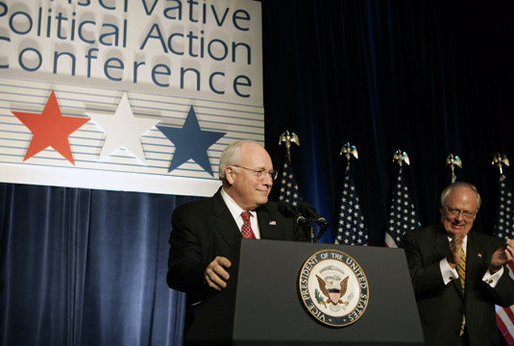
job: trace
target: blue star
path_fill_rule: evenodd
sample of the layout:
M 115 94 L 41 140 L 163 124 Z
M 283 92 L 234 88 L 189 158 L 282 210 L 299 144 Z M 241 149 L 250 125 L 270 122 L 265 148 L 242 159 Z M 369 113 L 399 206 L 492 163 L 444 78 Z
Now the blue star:
M 213 172 L 209 160 L 207 153 L 207 149 L 215 143 L 227 133 L 223 132 L 201 131 L 193 106 L 191 106 L 184 125 L 181 129 L 167 126 L 156 126 L 174 145 L 176 149 L 170 164 L 169 171 L 170 172 L 189 160 L 191 158 L 212 176 Z

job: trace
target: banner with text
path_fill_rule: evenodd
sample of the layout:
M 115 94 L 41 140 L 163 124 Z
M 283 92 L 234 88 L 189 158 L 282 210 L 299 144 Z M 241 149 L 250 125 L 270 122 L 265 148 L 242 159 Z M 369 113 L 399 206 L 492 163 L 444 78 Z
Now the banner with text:
M 4 182 L 204 196 L 210 196 L 220 185 L 218 178 L 218 162 L 222 151 L 229 144 L 240 139 L 252 139 L 264 144 L 264 113 L 263 106 L 261 2 L 250 0 L 49 0 L 30 1 L 0 1 L 0 181 Z

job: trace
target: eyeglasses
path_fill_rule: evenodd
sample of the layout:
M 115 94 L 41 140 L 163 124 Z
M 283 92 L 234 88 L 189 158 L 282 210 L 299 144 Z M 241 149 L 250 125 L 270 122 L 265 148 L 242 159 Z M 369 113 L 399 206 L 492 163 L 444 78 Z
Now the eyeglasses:
M 445 206 L 446 209 L 448 214 L 453 217 L 455 217 L 461 214 L 466 219 L 470 219 L 475 216 L 477 212 L 476 211 L 474 212 L 467 210 L 463 210 L 455 208 L 451 208 L 447 206 Z
M 262 169 L 258 170 L 249 168 L 242 166 L 237 165 L 233 165 L 231 166 L 242 168 L 253 172 L 259 181 L 260 180 L 264 180 L 268 174 L 269 174 L 272 179 L 272 180 L 276 180 L 276 179 L 278 175 L 278 171 L 274 170 L 270 170 L 268 171 L 264 169 Z

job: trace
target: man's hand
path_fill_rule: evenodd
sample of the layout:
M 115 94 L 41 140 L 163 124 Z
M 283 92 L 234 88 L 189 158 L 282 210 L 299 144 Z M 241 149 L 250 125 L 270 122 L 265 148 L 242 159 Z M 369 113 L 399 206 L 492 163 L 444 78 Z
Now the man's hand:
M 230 276 L 226 270 L 231 266 L 231 262 L 226 257 L 218 256 L 207 266 L 204 275 L 205 279 L 208 285 L 218 291 L 220 291 L 227 286 L 226 282 Z
M 507 239 L 505 246 L 498 249 L 494 252 L 491 258 L 490 270 L 491 274 L 499 270 L 505 264 L 510 261 L 514 258 L 514 240 L 510 239 Z
M 450 251 L 450 255 L 446 258 L 449 264 L 452 268 L 456 267 L 460 260 L 461 254 L 461 249 L 462 247 L 465 234 L 455 234 L 449 244 Z

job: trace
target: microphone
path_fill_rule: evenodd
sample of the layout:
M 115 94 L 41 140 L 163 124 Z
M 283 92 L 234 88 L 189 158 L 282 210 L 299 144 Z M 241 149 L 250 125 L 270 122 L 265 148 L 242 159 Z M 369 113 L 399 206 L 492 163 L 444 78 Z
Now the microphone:
M 296 212 L 294 208 L 292 206 L 285 202 L 279 202 L 278 209 L 281 214 L 287 218 L 291 218 L 295 219 L 295 222 L 299 224 L 305 224 L 310 222 L 302 215 Z
M 305 201 L 300 204 L 299 209 L 300 213 L 308 219 L 313 221 L 317 224 L 323 229 L 328 229 L 329 225 L 326 219 L 319 215 L 313 206 L 312 206 Z

